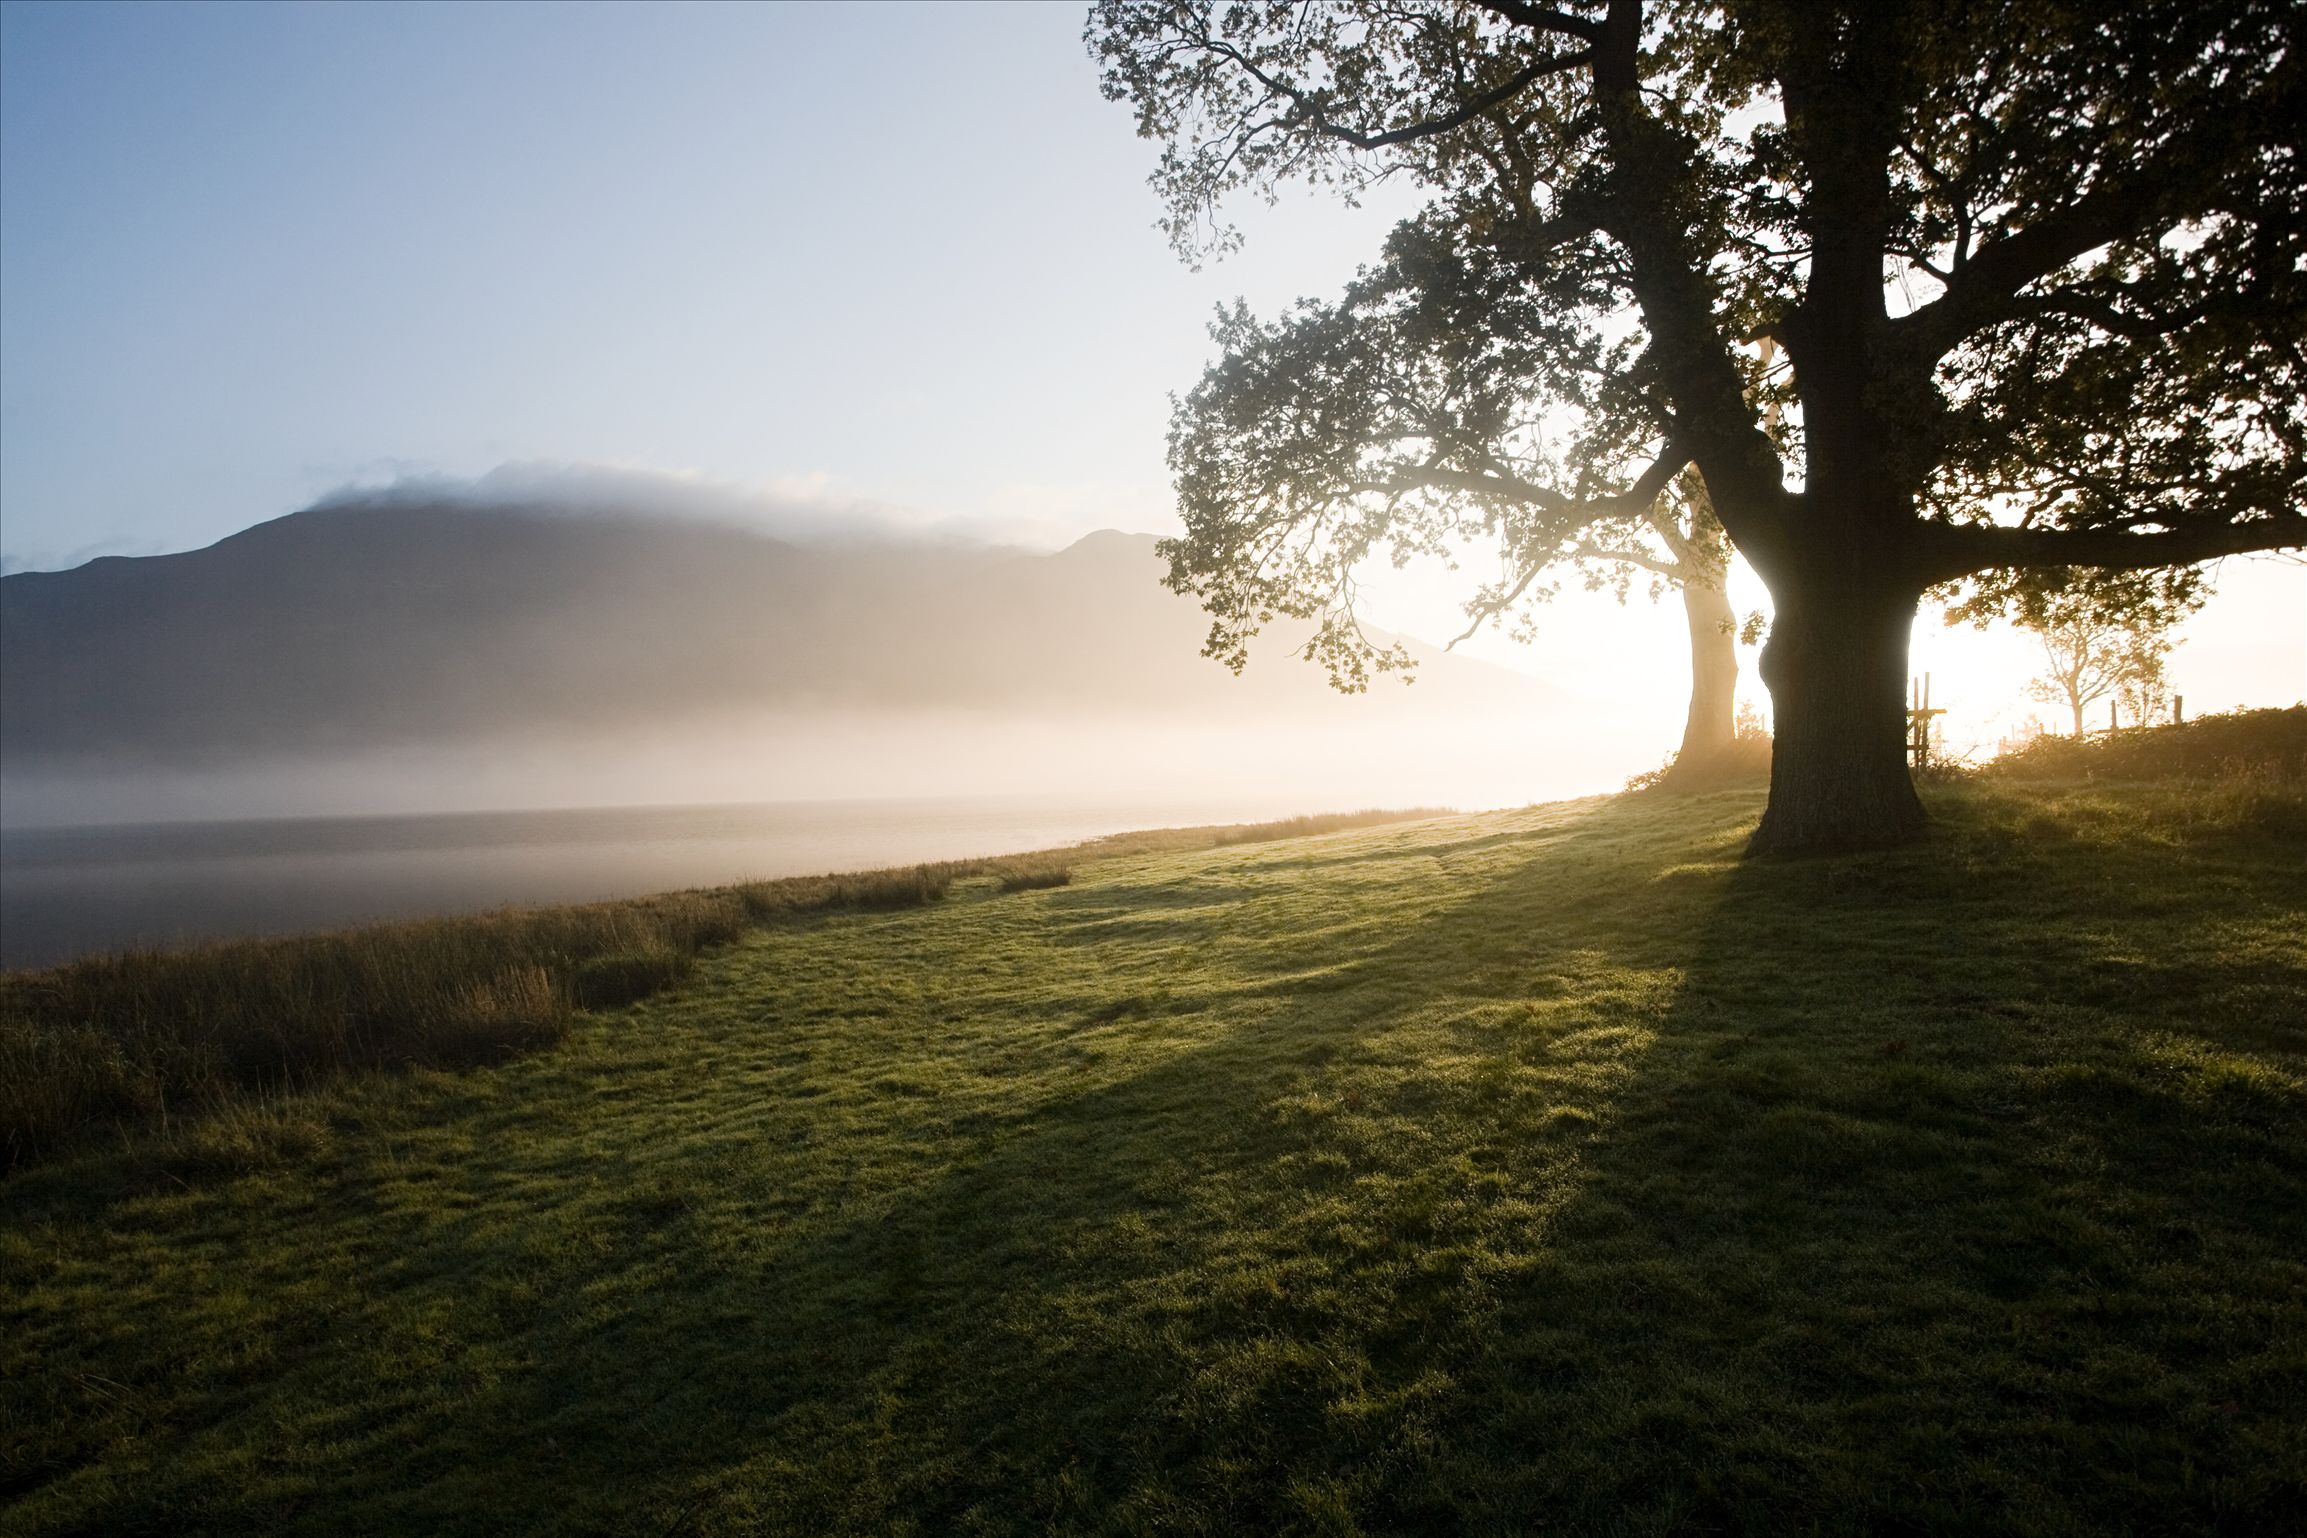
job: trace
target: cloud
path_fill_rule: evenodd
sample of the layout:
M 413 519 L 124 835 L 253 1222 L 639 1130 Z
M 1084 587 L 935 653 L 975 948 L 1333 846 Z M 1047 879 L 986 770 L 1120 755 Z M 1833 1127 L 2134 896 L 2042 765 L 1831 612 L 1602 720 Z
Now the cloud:
M 373 461 L 379 476 L 342 485 L 315 500 L 316 507 L 447 501 L 475 506 L 541 508 L 581 516 L 652 516 L 729 525 L 804 543 L 868 543 L 895 540 L 997 545 L 1055 551 L 1100 528 L 1168 532 L 1177 524 L 1167 488 L 1140 483 L 1004 483 L 959 511 L 913 506 L 861 495 L 824 471 L 747 482 L 627 464 L 515 460 L 473 478 L 428 472 L 397 460 Z
M 937 520 L 897 506 L 847 494 L 826 475 L 784 477 L 760 484 L 728 481 L 688 472 L 580 462 L 521 461 L 504 464 L 475 478 L 403 471 L 382 482 L 346 485 L 315 499 L 316 508 L 450 502 L 478 507 L 519 507 L 589 517 L 654 517 L 728 525 L 805 543 L 871 542 L 941 533 Z
M 911 506 L 861 495 L 824 471 L 747 482 L 628 464 L 537 460 L 508 462 L 475 477 L 446 474 L 403 459 L 381 458 L 351 468 L 352 478 L 312 500 L 313 508 L 439 503 L 549 511 L 577 517 L 649 517 L 732 526 L 801 544 L 868 544 L 897 541 L 1057 550 L 1100 528 L 1170 533 L 1177 525 L 1166 488 L 1136 482 L 1004 483 L 957 511 Z M 103 555 L 150 555 L 173 547 L 125 537 L 66 552 L 24 548 L 0 554 L 0 572 L 63 570 Z

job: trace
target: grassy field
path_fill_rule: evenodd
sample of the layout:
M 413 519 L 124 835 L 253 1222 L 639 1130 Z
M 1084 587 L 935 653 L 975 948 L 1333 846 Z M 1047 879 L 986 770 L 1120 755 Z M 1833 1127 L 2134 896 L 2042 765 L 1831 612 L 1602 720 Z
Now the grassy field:
M 475 1070 L 367 1076 L 240 1115 L 260 1128 L 211 1165 L 158 1156 L 141 1133 L 23 1168 L 0 1187 L 0 1531 L 11 1533 L 1043 1533 L 2296 1532 L 2307 1503 L 2307 821 L 2295 786 L 1983 781 L 1933 791 L 1933 840 L 1896 854 L 1781 865 L 1737 858 L 1759 794 L 1626 797 L 1212 849 L 1120 848 L 1072 862 L 1068 884 L 1006 891 L 997 875 L 963 878 L 927 907 L 793 913 L 701 954 L 672 992 L 574 1018 L 555 1048 Z
M 499 1061 L 559 1044 L 579 1009 L 623 1006 L 680 983 L 699 956 L 763 925 L 827 911 L 905 909 L 942 900 L 957 881 L 989 876 L 1003 893 L 1067 885 L 1073 859 L 1215 847 L 1415 819 L 1432 813 L 1406 809 L 1116 834 L 1064 849 L 820 876 L 791 877 L 617 901 L 380 924 L 331 932 L 94 956 L 46 969 L 0 973 L 0 1175 L 97 1140 L 143 1135 L 146 1154 L 188 1169 L 241 1166 L 283 1139 L 309 1141 L 309 1095 L 345 1078 L 417 1067 L 458 1068 Z

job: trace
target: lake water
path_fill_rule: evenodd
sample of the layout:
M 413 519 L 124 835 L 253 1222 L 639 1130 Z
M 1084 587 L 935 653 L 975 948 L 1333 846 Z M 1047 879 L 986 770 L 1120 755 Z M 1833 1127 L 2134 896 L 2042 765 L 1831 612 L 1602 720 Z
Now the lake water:
M 33 966 L 118 948 L 335 928 L 373 920 L 641 895 L 686 887 L 1046 848 L 1123 830 L 1282 816 L 1320 808 L 1242 802 L 989 798 L 569 810 L 0 830 L 0 967 Z

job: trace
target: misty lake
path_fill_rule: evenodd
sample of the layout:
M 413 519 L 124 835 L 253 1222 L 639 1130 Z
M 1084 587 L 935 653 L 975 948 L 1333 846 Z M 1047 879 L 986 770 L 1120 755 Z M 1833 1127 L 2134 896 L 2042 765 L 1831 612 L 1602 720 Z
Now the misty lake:
M 1023 851 L 1139 828 L 1259 819 L 1309 810 L 1304 805 L 1007 797 L 963 800 L 876 800 L 0 829 L 0 967 L 34 966 L 119 948 L 328 929 L 375 920 L 631 896 L 702 885 Z

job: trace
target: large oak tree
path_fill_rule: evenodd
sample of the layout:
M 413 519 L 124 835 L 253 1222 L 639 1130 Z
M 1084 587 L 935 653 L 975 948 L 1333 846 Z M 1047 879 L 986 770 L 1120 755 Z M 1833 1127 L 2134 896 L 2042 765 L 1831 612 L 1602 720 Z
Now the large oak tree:
M 1216 214 L 1228 195 L 1302 178 L 1353 192 L 1386 177 L 1416 183 L 1427 202 L 1337 305 L 1309 305 L 1272 327 L 1238 316 L 1224 357 L 1181 409 L 1172 444 L 1188 531 L 1170 547 L 1173 583 L 1204 597 L 1223 643 L 1282 611 L 1320 616 L 1319 650 L 1349 673 L 1364 661 L 1350 602 L 1361 562 L 1491 538 L 1508 564 L 1476 613 L 1648 511 L 1677 474 L 1695 466 L 1721 525 L 1771 589 L 1776 613 L 1760 669 L 1775 703 L 1774 779 L 1755 848 L 1794 852 L 1898 842 L 1923 825 L 1903 753 L 1907 638 L 1923 590 L 1977 573 L 2081 566 L 2134 571 L 2307 542 L 2307 180 L 2302 7 L 2292 0 L 2008 4 L 1934 0 L 1701 4 L 1416 0 L 1100 0 L 1089 24 L 1107 88 L 1165 148 L 1157 180 L 1179 243 L 1196 251 L 1231 239 Z

